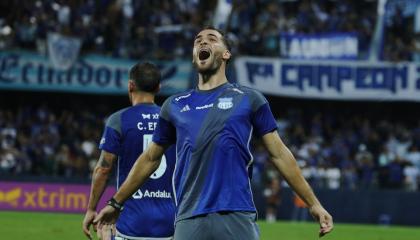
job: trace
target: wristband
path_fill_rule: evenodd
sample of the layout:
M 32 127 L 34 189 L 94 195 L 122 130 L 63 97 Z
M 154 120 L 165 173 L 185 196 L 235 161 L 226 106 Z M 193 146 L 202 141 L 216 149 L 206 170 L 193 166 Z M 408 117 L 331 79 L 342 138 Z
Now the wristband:
M 124 207 L 123 208 L 123 204 L 118 203 L 113 197 L 109 200 L 108 199 L 107 205 L 108 205 L 114 208 L 120 212 L 122 211 Z

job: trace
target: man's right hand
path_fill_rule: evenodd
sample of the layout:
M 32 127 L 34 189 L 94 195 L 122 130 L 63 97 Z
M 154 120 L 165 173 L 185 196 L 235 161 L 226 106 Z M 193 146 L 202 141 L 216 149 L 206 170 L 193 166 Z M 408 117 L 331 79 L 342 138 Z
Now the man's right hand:
M 97 235 L 98 239 L 103 240 L 112 240 L 113 238 L 116 234 L 116 229 L 114 224 L 110 225 L 109 224 L 105 224 L 103 225 L 98 227 Z
M 92 210 L 87 210 L 87 211 L 84 218 L 82 226 L 84 234 L 90 239 L 92 239 L 92 236 L 90 232 L 90 227 L 92 224 L 94 220 L 97 215 L 96 211 Z M 96 231 L 96 226 L 94 223 L 93 228 L 94 226 L 94 231 Z

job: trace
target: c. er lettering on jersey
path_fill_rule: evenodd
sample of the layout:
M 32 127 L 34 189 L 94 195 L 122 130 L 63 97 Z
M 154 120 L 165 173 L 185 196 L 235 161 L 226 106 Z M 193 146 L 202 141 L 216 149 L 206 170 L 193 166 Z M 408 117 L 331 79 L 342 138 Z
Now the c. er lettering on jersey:
M 157 123 L 158 122 L 148 122 L 146 123 L 140 122 L 137 123 L 137 128 L 141 131 L 145 130 L 154 131 L 156 127 Z

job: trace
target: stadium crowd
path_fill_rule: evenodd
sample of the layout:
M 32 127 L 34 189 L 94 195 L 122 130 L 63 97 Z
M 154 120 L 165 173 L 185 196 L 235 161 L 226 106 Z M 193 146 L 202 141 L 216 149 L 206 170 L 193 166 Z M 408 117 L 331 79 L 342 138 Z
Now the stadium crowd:
M 25 174 L 41 176 L 60 176 L 68 178 L 73 177 L 87 178 L 99 157 L 98 142 L 100 138 L 103 124 L 103 115 L 101 118 L 98 109 L 95 109 L 95 114 L 87 110 L 76 111 L 74 110 L 64 110 L 54 114 L 46 105 L 35 108 L 27 107 L 20 108 L 16 111 L 0 110 L 0 170 L 1 174 Z
M 329 1 L 325 0 L 313 1 L 307 0 L 303 1 L 237 1 L 233 8 L 228 25 L 227 32 L 234 34 L 233 39 L 238 39 L 239 53 L 242 54 L 272 56 L 279 56 L 280 50 L 279 33 L 302 33 L 311 34 L 337 32 L 348 32 L 357 33 L 359 39 L 359 43 L 360 58 L 364 57 L 368 52 L 372 31 L 375 27 L 376 15 L 376 3 L 363 1 Z
M 356 114 L 349 116 L 341 116 L 332 112 L 326 113 L 303 114 L 297 109 L 291 108 L 286 115 L 278 119 L 279 133 L 295 155 L 302 169 L 304 175 L 315 188 L 337 189 L 342 188 L 354 189 L 367 188 L 382 188 L 405 189 L 409 191 L 417 191 L 420 183 L 420 122 L 416 125 L 386 120 L 376 120 Z M 76 177 L 88 179 L 91 171 L 99 156 L 97 148 L 106 116 L 111 111 L 105 107 L 51 110 L 46 104 L 39 107 L 21 107 L 16 110 L 0 110 L 0 175 L 8 175 L 28 174 L 71 178 Z M 252 150 L 254 156 L 253 181 L 255 185 L 263 187 L 274 186 L 280 179 L 268 160 L 267 153 L 259 142 L 255 140 Z
M 172 59 L 191 56 L 191 45 L 194 35 L 201 26 L 211 25 L 217 1 L 183 0 L 142 1 L 126 0 L 83 1 L 79 0 L 55 0 L 41 1 L 1 1 L 0 7 L 0 49 L 21 48 L 36 49 L 41 53 L 46 54 L 46 41 L 48 32 L 55 32 L 82 39 L 82 53 L 96 53 L 110 55 L 114 57 Z M 279 33 L 314 33 L 347 32 L 357 33 L 359 41 L 359 58 L 366 58 L 369 49 L 377 18 L 377 1 L 349 1 L 313 0 L 291 1 L 256 0 L 235 0 L 225 27 L 229 37 L 235 44 L 234 54 L 268 56 L 281 56 L 279 38 Z M 396 61 L 418 59 L 413 55 L 418 54 L 418 41 L 413 30 L 413 18 L 397 13 L 388 21 L 385 31 L 385 43 L 383 59 Z
M 420 121 L 416 126 L 397 121 L 374 119 L 369 118 L 356 113 L 349 116 L 341 116 L 332 112 L 328 113 L 316 113 L 309 115 L 305 115 L 296 110 L 292 110 L 288 116 L 279 120 L 279 132 L 296 157 L 302 169 L 304 175 L 314 187 L 334 189 L 341 188 L 404 188 L 411 191 L 417 191 L 419 186 L 420 174 Z M 260 165 L 260 173 L 266 173 L 269 180 L 276 171 L 265 170 L 273 167 L 268 163 L 265 151 L 257 143 L 254 151 L 256 166 Z
M 396 7 L 394 11 L 388 13 L 389 16 L 385 26 L 384 39 L 383 59 L 388 60 L 395 62 L 408 60 L 417 62 L 420 61 L 420 32 L 415 33 L 414 29 L 414 25 L 415 17 L 411 16 L 405 16 L 401 7 Z

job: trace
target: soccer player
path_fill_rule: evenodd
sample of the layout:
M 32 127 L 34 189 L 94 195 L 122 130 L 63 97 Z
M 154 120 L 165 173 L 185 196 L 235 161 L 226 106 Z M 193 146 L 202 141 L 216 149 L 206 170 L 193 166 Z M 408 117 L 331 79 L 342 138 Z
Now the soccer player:
M 129 73 L 128 93 L 132 106 L 116 112 L 108 118 L 102 138 L 100 142 L 101 155 L 93 172 L 91 192 L 87 210 L 83 223 L 83 231 L 87 237 L 92 238 L 89 229 L 96 215 L 97 204 L 103 193 L 114 162 L 117 162 L 117 188 L 125 181 L 129 172 L 137 158 L 152 141 L 152 136 L 159 118 L 160 107 L 154 104 L 155 94 L 159 91 L 161 75 L 158 68 L 151 63 L 145 62 L 132 67 Z M 162 157 L 159 165 L 142 186 L 131 193 L 125 200 L 125 209 L 116 223 L 117 239 L 172 239 L 174 231 L 175 203 L 172 197 L 172 175 L 175 162 L 175 150 L 172 146 Z M 111 225 L 106 225 L 97 233 L 105 239 L 111 238 L 110 233 L 103 229 L 111 230 Z
M 106 206 L 93 221 L 101 223 L 113 223 L 119 214 L 118 206 L 124 204 L 126 200 L 147 178 L 159 165 L 160 157 L 168 145 L 176 143 L 177 157 L 173 182 L 177 208 L 174 240 L 221 239 L 254 240 L 260 238 L 256 224 L 256 210 L 253 202 L 249 176 L 253 158 L 249 150 L 250 140 L 253 134 L 260 136 L 269 153 L 271 160 L 287 182 L 306 203 L 311 213 L 319 222 L 321 236 L 331 231 L 333 227 L 332 217 L 322 206 L 303 177 L 294 157 L 279 137 L 275 121 L 267 101 L 262 94 L 252 89 L 228 83 L 225 73 L 226 64 L 231 58 L 228 42 L 220 31 L 213 28 L 206 28 L 195 36 L 193 51 L 193 62 L 198 72 L 198 85 L 195 89 L 168 98 L 162 107 L 158 124 L 153 137 L 153 141 L 138 159 L 125 182 L 111 200 L 116 206 Z

